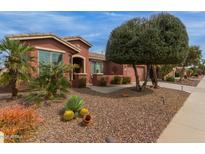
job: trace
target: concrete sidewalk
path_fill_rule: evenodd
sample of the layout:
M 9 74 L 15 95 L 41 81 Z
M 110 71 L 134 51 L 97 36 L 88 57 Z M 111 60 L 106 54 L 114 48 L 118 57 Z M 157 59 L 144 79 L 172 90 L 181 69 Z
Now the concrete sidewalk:
M 158 142 L 171 142 L 175 143 L 180 142 L 186 142 L 184 143 L 191 142 L 205 142 L 205 77 L 204 77 L 196 88 L 192 89 L 190 88 L 191 95 L 188 98 L 184 104 L 184 105 L 174 117 L 167 127 L 160 136 L 158 140 Z
M 172 89 L 178 90 L 182 90 L 186 92 L 191 93 L 195 91 L 197 91 L 195 90 L 199 88 L 191 86 L 177 84 L 173 83 L 163 82 L 158 82 L 158 85 L 161 87 Z M 152 85 L 151 82 L 148 82 L 148 85 Z
M 94 86 L 91 85 L 89 86 L 88 87 L 93 90 L 101 93 L 105 93 L 105 94 L 117 91 L 121 89 L 123 89 L 129 87 L 134 87 L 135 85 L 135 83 L 131 83 L 133 84 L 123 85 L 114 85 L 106 87 Z M 200 92 L 201 90 L 201 89 L 197 87 L 182 85 L 171 83 L 164 82 L 160 82 L 158 83 L 160 87 L 168 88 L 170 89 L 181 90 L 191 93 L 198 90 L 198 88 Z M 152 84 L 150 81 L 146 84 L 148 85 L 152 85 Z

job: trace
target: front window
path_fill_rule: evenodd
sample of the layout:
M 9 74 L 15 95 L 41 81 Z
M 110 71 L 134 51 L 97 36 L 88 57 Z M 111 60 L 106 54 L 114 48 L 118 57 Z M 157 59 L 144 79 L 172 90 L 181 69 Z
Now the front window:
M 91 61 L 91 74 L 98 73 L 103 73 L 103 62 L 93 61 Z
M 51 63 L 58 64 L 58 63 L 62 62 L 63 54 L 61 53 L 54 53 L 53 51 L 52 56 L 52 58 Z
M 62 62 L 63 58 L 63 54 L 61 53 L 56 52 L 52 52 L 44 50 L 39 50 L 39 67 L 41 63 L 42 64 L 50 64 L 54 63 L 52 64 L 57 64 L 61 62 Z

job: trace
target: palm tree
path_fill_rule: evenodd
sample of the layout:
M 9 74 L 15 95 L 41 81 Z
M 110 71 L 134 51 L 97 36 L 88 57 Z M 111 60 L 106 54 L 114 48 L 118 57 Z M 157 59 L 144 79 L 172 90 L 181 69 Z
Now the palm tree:
M 16 40 L 11 40 L 7 38 L 6 38 L 2 40 L 0 44 L 0 53 L 4 53 L 5 57 L 4 66 L 5 67 L 4 71 L 0 73 L 0 85 L 3 86 L 11 85 L 12 97 L 16 97 L 18 93 L 17 84 L 17 82 L 22 81 L 29 81 L 30 77 L 31 74 L 34 69 L 31 65 L 31 64 L 33 57 L 29 56 L 29 54 L 28 53 L 33 50 L 33 47 L 26 45 L 26 44 Z
M 26 98 L 26 105 L 28 105 L 34 103 L 40 103 L 47 102 L 47 100 L 52 100 L 57 98 L 57 99 L 61 98 L 65 98 L 68 91 L 69 86 L 70 88 L 70 83 L 68 80 L 67 75 L 73 71 L 74 69 L 78 68 L 78 66 L 74 64 L 74 65 L 69 64 L 65 64 L 61 62 L 57 64 L 50 63 L 46 64 L 45 63 L 41 63 L 40 66 L 41 67 L 39 76 L 35 78 L 32 80 L 31 81 L 29 85 L 30 89 L 31 90 L 29 95 Z

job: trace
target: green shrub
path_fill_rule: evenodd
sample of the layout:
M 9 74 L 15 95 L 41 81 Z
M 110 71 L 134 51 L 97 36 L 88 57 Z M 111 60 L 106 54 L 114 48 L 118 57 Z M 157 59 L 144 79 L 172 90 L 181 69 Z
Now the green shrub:
M 203 70 L 199 68 L 197 68 L 197 74 L 199 75 L 203 75 Z
M 122 83 L 123 84 L 129 84 L 131 82 L 131 78 L 127 76 L 123 76 Z
M 79 79 L 78 83 L 79 81 L 78 88 L 85 88 L 86 86 L 86 78 L 84 77 L 80 79 Z
M 193 76 L 197 77 L 201 74 L 203 74 L 203 71 L 202 70 L 195 67 L 191 67 L 190 70 L 192 70 L 192 72 L 191 76 Z
M 192 73 L 196 72 L 196 67 L 191 67 L 188 69 L 190 69 L 194 72 Z
M 99 86 L 107 86 L 107 81 L 105 77 L 101 77 L 101 79 L 99 81 Z
M 113 80 L 110 82 L 113 84 L 122 84 L 122 80 L 123 78 L 119 76 L 114 76 Z
M 189 69 L 193 71 L 192 72 L 191 76 L 193 76 L 198 77 L 199 73 L 197 68 L 196 67 L 192 67 Z
M 175 77 L 180 77 L 180 73 L 179 72 L 175 72 Z
M 84 101 L 78 96 L 71 96 L 67 102 L 66 102 L 64 107 L 65 111 L 69 110 L 73 110 L 71 111 L 76 112 L 80 110 L 84 104 Z
M 204 76 L 205 72 L 205 60 L 201 60 L 203 61 L 199 64 L 198 68 L 202 70 L 202 73 Z
M 166 79 L 166 81 L 171 82 L 175 82 L 175 78 L 171 76 L 168 76 Z
M 27 97 L 26 100 L 26 104 L 28 105 L 34 103 L 38 103 L 42 102 L 46 100 L 50 100 L 58 98 L 65 98 L 67 91 L 68 93 L 68 88 L 70 87 L 70 83 L 65 75 L 65 73 L 69 73 L 76 67 L 72 65 L 68 65 L 61 63 L 57 64 L 40 64 L 40 73 L 38 77 L 32 80 L 31 81 L 29 84 L 30 93 Z

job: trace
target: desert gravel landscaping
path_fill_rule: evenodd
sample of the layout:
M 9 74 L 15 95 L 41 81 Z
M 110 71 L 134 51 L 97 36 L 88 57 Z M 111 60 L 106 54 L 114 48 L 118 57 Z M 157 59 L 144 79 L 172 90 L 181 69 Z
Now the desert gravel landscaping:
M 128 88 L 109 94 L 104 94 L 98 93 L 87 88 L 70 90 L 69 95 L 78 95 L 85 100 L 85 106 L 91 111 L 92 121 L 88 127 L 84 127 L 79 124 L 82 120 L 80 117 L 67 122 L 61 121 L 60 111 L 64 105 L 64 102 L 53 103 L 49 106 L 43 106 L 37 109 L 39 114 L 43 117 L 44 123 L 33 136 L 31 139 L 24 142 L 96 142 L 105 142 L 106 137 L 112 137 L 118 142 L 156 142 L 159 136 L 176 113 L 181 107 L 189 94 L 185 92 L 162 88 L 156 89 L 146 89 L 145 92 L 135 92 L 132 88 Z M 1 100 L 0 107 L 15 104 L 15 101 L 5 101 Z
M 188 86 L 192 86 L 196 87 L 201 80 L 204 76 L 205 75 L 202 75 L 198 77 L 185 79 L 181 81 L 177 81 L 177 84 L 188 85 Z

